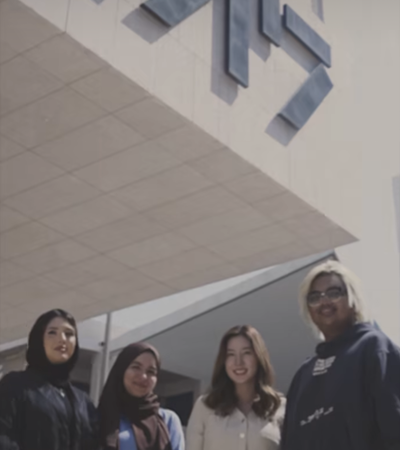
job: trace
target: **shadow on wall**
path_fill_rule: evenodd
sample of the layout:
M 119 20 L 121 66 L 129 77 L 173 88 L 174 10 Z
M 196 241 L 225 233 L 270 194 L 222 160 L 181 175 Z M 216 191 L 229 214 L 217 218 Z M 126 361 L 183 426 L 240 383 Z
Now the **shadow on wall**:
M 235 81 L 227 75 L 225 70 L 227 62 L 226 57 L 226 40 L 228 29 L 226 20 L 228 15 L 227 4 L 226 0 L 213 0 L 212 23 L 212 47 L 211 78 L 211 91 L 222 100 L 229 105 L 232 105 L 235 101 L 238 95 L 239 87 L 236 81 Z
M 274 139 L 278 142 L 285 146 L 289 145 L 289 144 L 295 136 L 299 130 L 294 127 L 288 122 L 278 115 L 273 118 L 273 119 L 269 124 L 266 129 L 266 133 L 270 135 Z
M 144 11 L 140 6 L 126 16 L 122 21 L 125 26 L 134 32 L 147 42 L 153 44 L 170 31 L 170 29 L 166 26 L 151 16 L 148 12 Z
M 264 63 L 268 60 L 271 55 L 271 43 L 266 37 L 261 34 L 260 29 L 260 4 L 259 0 L 251 0 L 250 9 L 250 48 Z

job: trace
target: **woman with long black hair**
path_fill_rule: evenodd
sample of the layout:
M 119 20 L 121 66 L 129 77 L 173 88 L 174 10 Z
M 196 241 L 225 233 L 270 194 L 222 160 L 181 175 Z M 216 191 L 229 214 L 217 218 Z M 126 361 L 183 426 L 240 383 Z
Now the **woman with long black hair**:
M 137 343 L 128 346 L 120 353 L 110 373 L 101 396 L 99 407 L 100 425 L 100 434 L 103 448 L 107 450 L 184 450 L 184 441 L 182 428 L 179 418 L 174 412 L 161 408 L 157 397 L 154 392 L 160 367 L 160 358 L 156 349 L 147 343 Z
M 7 374 L 0 382 L 0 450 L 94 450 L 98 449 L 97 428 L 97 416 L 93 405 L 85 393 L 71 385 L 69 377 L 77 361 L 79 350 L 76 322 L 70 314 L 60 309 L 54 309 L 40 316 L 34 325 L 29 335 L 26 357 L 27 370 Z

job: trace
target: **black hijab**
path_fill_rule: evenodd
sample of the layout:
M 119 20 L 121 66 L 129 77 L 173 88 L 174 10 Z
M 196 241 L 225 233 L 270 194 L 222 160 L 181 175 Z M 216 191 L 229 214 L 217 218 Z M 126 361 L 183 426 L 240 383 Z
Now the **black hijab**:
M 79 420 L 77 420 L 78 414 L 78 405 L 71 385 L 69 381 L 69 376 L 77 361 L 79 353 L 79 345 L 77 340 L 75 350 L 72 356 L 67 362 L 60 364 L 52 364 L 48 359 L 45 352 L 44 343 L 44 335 L 47 327 L 52 320 L 56 318 L 61 318 L 65 320 L 74 328 L 77 339 L 77 329 L 75 319 L 66 311 L 59 309 L 54 309 L 45 313 L 38 318 L 30 332 L 28 340 L 28 348 L 26 354 L 26 360 L 28 364 L 27 370 L 33 371 L 39 374 L 45 380 L 57 388 L 64 390 L 71 409 L 71 414 L 68 426 L 70 435 L 69 438 L 71 449 L 78 448 L 79 437 L 81 433 Z
M 77 341 L 75 350 L 72 356 L 67 362 L 60 364 L 52 364 L 48 359 L 45 352 L 44 343 L 44 336 L 46 328 L 51 321 L 56 318 L 61 318 L 67 321 L 74 329 L 77 337 L 77 329 L 75 320 L 70 314 L 63 310 L 59 309 L 55 309 L 45 313 L 38 318 L 30 332 L 28 342 L 28 348 L 26 354 L 26 360 L 28 364 L 28 369 L 32 369 L 42 375 L 44 379 L 57 387 L 64 388 L 69 385 L 69 376 L 77 362 L 79 354 L 79 346 Z
M 101 396 L 99 406 L 101 438 L 103 445 L 109 448 L 118 448 L 118 433 L 121 416 L 126 417 L 132 425 L 138 450 L 171 450 L 170 440 L 168 430 L 163 419 L 159 414 L 160 405 L 157 397 L 154 393 L 150 393 L 144 397 L 134 397 L 127 392 L 124 386 L 123 380 L 125 372 L 132 362 L 143 353 L 149 352 L 155 357 L 158 370 L 160 366 L 160 358 L 156 349 L 147 343 L 137 343 L 128 346 L 120 353 L 109 375 Z

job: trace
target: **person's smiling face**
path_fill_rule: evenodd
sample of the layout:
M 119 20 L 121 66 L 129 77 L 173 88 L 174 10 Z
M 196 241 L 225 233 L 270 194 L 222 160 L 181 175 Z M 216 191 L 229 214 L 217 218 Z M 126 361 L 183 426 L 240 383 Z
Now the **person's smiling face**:
M 245 336 L 237 336 L 232 338 L 228 341 L 226 353 L 225 369 L 228 376 L 235 385 L 248 383 L 250 382 L 254 383 L 258 367 L 258 361 L 254 351 L 250 342 Z
M 150 352 L 144 352 L 132 361 L 128 368 L 125 370 L 123 381 L 126 391 L 132 396 L 142 398 L 154 391 L 157 381 L 158 371 L 156 357 Z
M 68 321 L 61 317 L 57 317 L 50 321 L 45 330 L 43 341 L 46 356 L 50 363 L 55 364 L 61 364 L 67 362 L 74 354 L 77 342 L 76 330 L 74 328 Z
M 354 309 L 349 306 L 347 291 L 341 277 L 333 273 L 331 274 L 322 274 L 315 279 L 312 284 L 307 299 L 309 313 L 314 323 L 323 334 L 326 340 L 331 340 L 343 333 L 348 328 L 354 324 L 355 318 Z

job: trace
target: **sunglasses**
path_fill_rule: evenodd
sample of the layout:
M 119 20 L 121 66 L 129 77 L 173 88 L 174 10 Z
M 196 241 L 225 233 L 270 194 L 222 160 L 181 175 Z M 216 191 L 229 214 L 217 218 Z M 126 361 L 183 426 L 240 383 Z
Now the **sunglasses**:
M 307 297 L 307 304 L 311 307 L 318 307 L 322 302 L 323 298 L 325 298 L 332 302 L 336 302 L 348 294 L 345 289 L 337 287 L 333 287 L 328 289 L 324 292 L 311 292 Z

